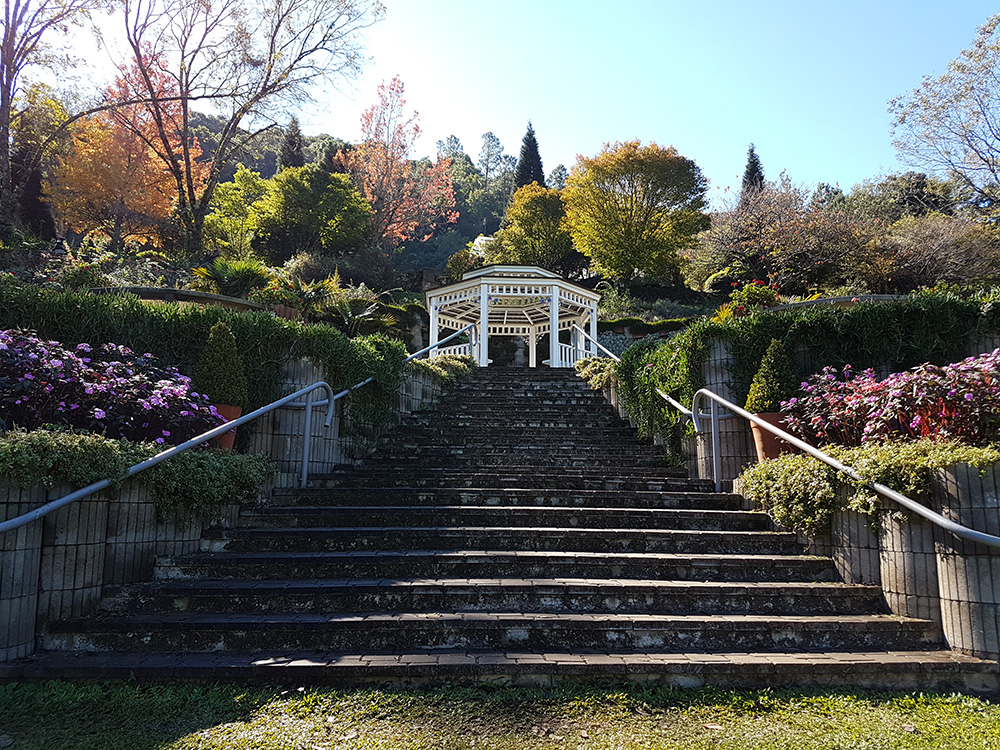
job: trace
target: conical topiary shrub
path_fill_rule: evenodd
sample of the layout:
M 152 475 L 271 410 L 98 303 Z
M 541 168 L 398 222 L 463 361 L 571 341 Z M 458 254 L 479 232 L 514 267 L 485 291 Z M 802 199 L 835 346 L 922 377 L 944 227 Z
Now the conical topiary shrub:
M 784 345 L 779 339 L 772 339 L 758 370 L 751 383 L 745 407 L 748 412 L 756 413 L 779 412 L 781 401 L 787 401 L 793 396 L 798 385 L 796 374 Z
M 780 412 L 781 402 L 786 401 L 794 395 L 797 385 L 796 372 L 791 362 L 786 349 L 780 340 L 772 339 L 751 384 L 745 407 L 747 411 L 751 412 L 770 424 L 784 429 L 784 420 Z M 775 457 L 791 448 L 770 432 L 751 423 L 751 427 L 759 461 Z
M 200 355 L 194 371 L 193 384 L 196 390 L 206 395 L 215 406 L 220 415 L 230 421 L 240 416 L 247 397 L 248 388 L 242 359 L 232 332 L 225 323 L 219 322 L 212 327 L 208 340 Z M 235 433 L 231 432 L 226 434 L 217 442 L 221 447 L 232 448 Z

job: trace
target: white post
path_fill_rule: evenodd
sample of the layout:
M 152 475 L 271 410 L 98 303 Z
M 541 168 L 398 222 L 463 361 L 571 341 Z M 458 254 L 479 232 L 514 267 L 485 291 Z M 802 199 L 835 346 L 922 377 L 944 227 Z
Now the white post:
M 479 366 L 484 367 L 488 366 L 488 284 L 484 283 L 480 285 L 480 317 L 479 356 Z
M 551 285 L 551 291 L 549 317 L 550 327 L 550 367 L 555 368 L 560 366 L 559 350 L 559 287 L 556 285 Z
M 535 332 L 533 327 L 528 335 L 529 349 L 529 368 L 537 368 L 537 346 L 538 336 Z
M 579 346 L 579 334 L 577 328 L 575 327 L 570 329 L 572 353 L 573 362 L 575 365 L 576 360 L 580 359 Z
M 436 303 L 431 302 L 429 314 L 429 345 L 433 347 L 436 345 L 439 339 L 438 328 L 438 307 Z M 428 352 L 428 357 L 433 357 L 437 355 L 437 348 L 433 348 Z
M 594 357 L 598 356 L 598 351 L 596 342 L 598 335 L 598 320 L 597 303 L 594 303 L 590 312 L 590 335 L 593 340 L 587 344 L 589 350 Z

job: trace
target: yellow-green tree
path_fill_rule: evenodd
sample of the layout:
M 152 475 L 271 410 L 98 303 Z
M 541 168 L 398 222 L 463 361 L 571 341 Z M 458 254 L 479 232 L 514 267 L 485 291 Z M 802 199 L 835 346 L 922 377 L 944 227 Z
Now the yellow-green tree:
M 567 275 L 575 275 L 586 266 L 586 259 L 574 249 L 572 238 L 564 225 L 565 208 L 559 191 L 545 188 L 534 181 L 516 191 L 506 214 L 506 225 L 501 231 L 497 242 L 491 244 L 487 253 L 487 260 L 492 263 L 540 266 Z
M 590 269 L 608 278 L 627 282 L 639 275 L 660 280 L 677 280 L 679 270 L 679 252 L 693 246 L 695 234 L 709 227 L 709 217 L 704 213 L 707 182 L 695 163 L 679 154 L 673 147 L 663 148 L 654 143 L 644 146 L 637 140 L 624 143 L 607 144 L 598 156 L 591 158 L 578 156 L 563 193 L 567 213 L 566 224 L 577 248 L 590 259 Z

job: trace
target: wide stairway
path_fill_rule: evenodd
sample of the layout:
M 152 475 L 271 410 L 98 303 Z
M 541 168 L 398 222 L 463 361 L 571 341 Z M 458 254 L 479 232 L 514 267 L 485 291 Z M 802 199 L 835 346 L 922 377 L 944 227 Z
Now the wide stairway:
M 158 561 L 156 582 L 115 592 L 95 618 L 53 624 L 44 638 L 45 653 L 23 668 L 23 677 L 119 678 L 334 684 L 501 681 L 535 685 L 556 680 L 649 681 L 746 687 L 846 685 L 873 688 L 985 690 L 996 683 L 996 665 L 946 651 L 935 624 L 889 615 L 877 587 L 840 584 L 829 559 L 804 554 L 794 535 L 775 530 L 766 515 L 742 510 L 741 499 L 665 466 L 661 449 L 641 442 L 598 393 L 568 371 L 481 369 L 429 411 L 413 415 L 364 465 L 324 477 L 308 490 L 279 492 L 269 506 L 245 513 L 240 528 L 210 534 L 203 554 Z

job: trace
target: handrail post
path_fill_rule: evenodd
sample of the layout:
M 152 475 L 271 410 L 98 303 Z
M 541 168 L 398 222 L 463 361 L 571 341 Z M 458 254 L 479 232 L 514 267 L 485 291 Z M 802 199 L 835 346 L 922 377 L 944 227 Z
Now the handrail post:
M 308 482 L 308 471 L 311 449 L 312 416 L 313 404 L 313 390 L 306 394 L 304 429 L 303 454 L 300 481 L 300 487 L 305 488 Z
M 719 433 L 719 419 L 718 404 L 714 399 L 710 399 L 710 409 L 712 428 L 712 463 L 714 484 L 716 493 L 721 492 L 721 455 L 720 457 L 721 443 Z

